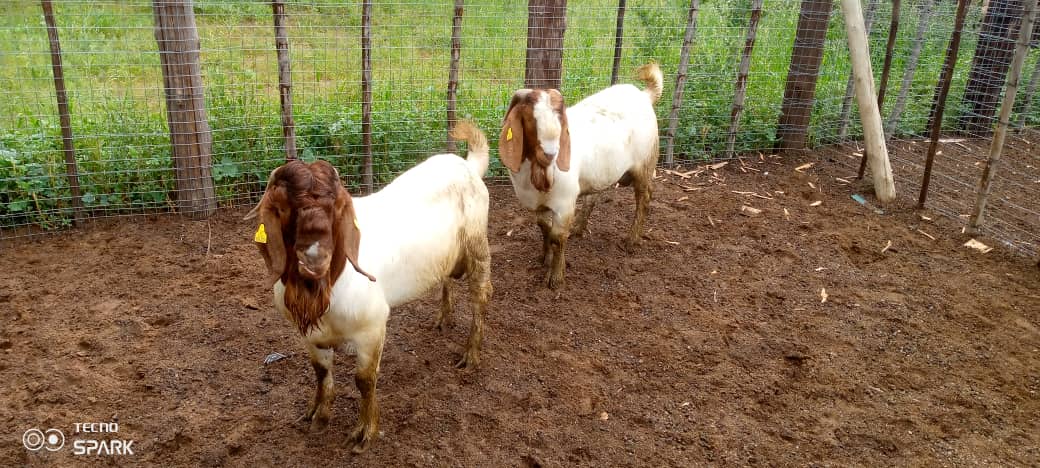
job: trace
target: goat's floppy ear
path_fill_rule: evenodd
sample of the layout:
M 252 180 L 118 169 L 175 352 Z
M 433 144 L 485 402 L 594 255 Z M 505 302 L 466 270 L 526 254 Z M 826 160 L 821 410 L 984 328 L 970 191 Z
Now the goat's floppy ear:
M 270 288 L 279 280 L 285 271 L 286 261 L 286 248 L 281 227 L 282 223 L 279 214 L 279 209 L 270 206 L 266 206 L 260 209 L 260 219 L 261 223 L 255 239 L 268 268 L 268 276 L 265 282 L 265 287 Z M 266 234 L 266 242 L 260 242 L 263 237 L 262 232 Z M 277 190 L 284 191 L 284 187 Z
M 376 278 L 363 270 L 358 264 L 358 260 L 361 235 L 351 197 L 345 188 L 339 186 L 336 201 L 336 219 L 334 223 L 334 232 L 335 244 L 332 263 L 332 278 L 334 282 L 345 267 L 344 260 L 348 261 L 356 271 L 374 282 Z
M 270 288 L 277 282 L 285 271 L 286 259 L 286 249 L 281 227 L 282 223 L 281 216 L 288 214 L 288 199 L 285 188 L 275 183 L 280 167 L 271 172 L 265 192 L 260 201 L 246 216 L 246 220 L 259 216 L 260 224 L 254 237 L 254 241 L 258 247 L 268 269 L 268 276 L 265 281 L 265 287 Z
M 517 95 L 514 95 L 502 127 L 499 144 L 499 156 L 502 164 L 514 173 L 519 172 L 522 163 L 523 153 L 523 145 L 524 137 L 520 106 L 518 106 L 519 99 Z
M 554 107 L 558 113 L 561 126 L 558 154 L 556 158 L 556 165 L 559 170 L 564 172 L 569 171 L 571 149 L 569 127 L 566 112 L 566 108 L 562 94 L 557 90 L 550 90 L 551 101 L 557 101 Z

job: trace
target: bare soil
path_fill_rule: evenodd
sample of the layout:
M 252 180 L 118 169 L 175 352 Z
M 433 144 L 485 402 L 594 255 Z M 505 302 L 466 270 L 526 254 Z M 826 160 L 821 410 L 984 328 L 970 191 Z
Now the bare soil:
M 880 466 L 1040 466 L 1040 276 L 1035 259 L 1013 255 L 1001 246 L 987 255 L 965 248 L 959 224 L 902 200 L 877 212 L 850 199 L 858 191 L 876 205 L 864 183 L 844 184 L 843 148 L 820 152 L 748 159 L 680 177 L 660 170 L 646 241 L 632 254 L 620 248 L 634 209 L 630 189 L 617 189 L 593 212 L 590 235 L 569 242 L 567 284 L 558 292 L 543 288 L 539 231 L 517 204 L 509 186 L 493 186 L 490 230 L 495 290 L 481 368 L 469 373 L 452 368 L 468 335 L 468 308 L 461 283 L 456 326 L 443 335 L 432 327 L 437 293 L 392 312 L 379 383 L 383 433 L 367 453 L 353 457 L 345 440 L 355 422 L 358 403 L 350 354 L 340 351 L 334 372 L 339 394 L 328 431 L 312 435 L 296 422 L 313 392 L 313 373 L 292 327 L 272 309 L 260 257 L 251 243 L 253 224 L 239 220 L 245 209 L 223 211 L 208 221 L 188 221 L 172 216 L 142 217 L 4 244 L 0 263 L 0 466 L 88 465 L 237 466 L 677 466 L 761 465 Z M 99 438 L 133 439 L 133 457 L 74 456 L 69 445 L 58 451 L 27 451 L 19 441 L 28 428 L 59 428 L 70 443 L 93 435 L 74 431 L 74 423 L 116 421 L 120 430 Z M 275 351 L 290 357 L 267 365 L 262 360 Z M 742 204 L 763 210 L 757 217 L 741 214 Z

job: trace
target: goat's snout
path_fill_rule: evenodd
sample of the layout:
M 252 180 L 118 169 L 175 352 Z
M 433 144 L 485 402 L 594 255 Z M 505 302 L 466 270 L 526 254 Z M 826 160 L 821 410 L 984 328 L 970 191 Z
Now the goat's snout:
M 330 249 L 325 248 L 318 242 L 314 242 L 309 245 L 302 247 L 297 250 L 298 268 L 299 273 L 306 278 L 314 280 L 321 278 L 327 273 L 331 262 L 331 253 Z

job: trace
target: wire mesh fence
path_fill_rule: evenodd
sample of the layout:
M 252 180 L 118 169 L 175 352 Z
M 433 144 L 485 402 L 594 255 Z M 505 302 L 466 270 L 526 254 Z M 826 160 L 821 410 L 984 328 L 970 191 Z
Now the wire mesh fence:
M 691 5 L 698 9 L 674 141 L 677 163 L 775 151 L 781 138 L 781 115 L 800 105 L 806 108 L 805 144 L 809 147 L 858 140 L 863 135 L 854 100 L 847 98 L 850 66 L 842 11 L 828 0 L 727 0 L 710 2 L 667 0 L 626 5 L 620 51 L 620 82 L 633 82 L 632 72 L 645 61 L 656 60 L 665 72 L 665 94 L 656 107 L 664 137 Z M 177 208 L 178 173 L 174 168 L 169 105 L 157 35 L 156 1 L 58 0 L 54 5 L 84 217 L 91 219 L 170 211 Z M 191 8 L 197 28 L 202 97 L 212 140 L 209 175 L 221 207 L 254 203 L 270 171 L 285 160 L 274 22 L 271 1 L 195 0 Z M 73 220 L 73 201 L 62 144 L 48 36 L 39 1 L 12 0 L 0 24 L 0 240 L 63 227 Z M 453 1 L 374 2 L 371 14 L 371 130 L 372 174 L 377 187 L 425 157 L 445 150 Z M 301 0 L 285 2 L 296 154 L 303 160 L 326 159 L 338 167 L 352 190 L 359 190 L 364 159 L 362 101 L 362 1 Z M 464 1 L 455 107 L 458 117 L 473 119 L 493 140 L 513 91 L 524 86 L 527 2 L 512 0 Z M 944 135 L 971 146 L 988 139 L 1011 57 L 1008 42 L 1018 31 L 1022 0 L 992 0 L 970 8 L 943 123 Z M 902 2 L 882 117 L 895 144 L 925 139 L 935 90 L 953 25 L 955 1 L 917 0 Z M 611 84 L 618 19 L 618 1 L 590 0 L 568 4 L 562 68 L 563 92 L 571 104 Z M 818 70 L 797 78 L 815 86 L 807 100 L 789 96 L 793 62 L 806 61 L 814 50 L 797 31 L 806 18 L 804 6 L 815 1 L 826 14 L 808 21 L 822 41 Z M 875 77 L 881 77 L 894 3 L 864 0 L 866 15 L 874 17 L 869 42 Z M 1037 193 L 1040 163 L 1034 153 L 1007 162 L 1015 170 L 998 173 L 999 189 Z M 1040 218 L 1033 204 L 1002 203 L 990 220 L 1024 227 L 1022 236 L 1035 247 Z M 965 190 L 935 199 L 934 204 L 958 217 L 971 205 L 977 173 L 941 173 Z M 1036 86 L 1022 86 L 1020 104 L 1011 121 L 1028 127 L 1040 124 L 1040 105 L 1030 102 Z M 920 161 L 892 161 L 906 191 L 920 175 Z M 1039 66 L 1040 53 L 1031 48 L 1024 83 Z M 743 85 L 745 97 L 734 126 L 734 97 Z M 492 176 L 506 174 L 493 154 Z M 958 164 L 975 165 L 966 153 Z M 745 52 L 748 70 L 740 69 Z

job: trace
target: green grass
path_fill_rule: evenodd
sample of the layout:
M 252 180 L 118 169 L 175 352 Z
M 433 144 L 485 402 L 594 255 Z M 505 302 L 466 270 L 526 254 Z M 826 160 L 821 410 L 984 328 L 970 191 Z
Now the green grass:
M 95 216 L 168 208 L 173 182 L 162 82 L 150 1 L 56 1 L 55 11 L 61 39 L 78 166 L 85 203 Z M 284 159 L 271 10 L 267 1 L 199 0 L 195 1 L 208 117 L 213 134 L 213 177 L 223 202 L 242 203 L 260 191 L 268 173 Z M 13 0 L 0 19 L 0 174 L 0 226 L 35 224 L 48 228 L 67 225 L 71 206 L 56 111 L 47 38 L 38 1 Z M 443 147 L 452 2 L 376 3 L 373 13 L 373 148 L 377 181 L 381 183 Z M 361 159 L 360 4 L 302 1 L 288 4 L 294 111 L 299 155 L 305 160 L 324 159 L 333 162 L 356 188 Z M 679 159 L 702 160 L 722 154 L 725 148 L 736 68 L 743 43 L 750 0 L 702 1 L 675 142 Z M 527 3 L 517 0 L 467 2 L 463 25 L 461 70 L 457 105 L 459 116 L 474 119 L 493 140 L 510 97 L 523 83 Z M 746 107 L 737 141 L 738 151 L 772 148 L 798 14 L 798 0 L 767 0 L 753 56 Z M 628 6 L 621 79 L 630 83 L 635 68 L 650 60 L 659 61 L 666 75 L 665 94 L 656 107 L 663 133 L 667 126 L 689 1 L 651 0 Z M 616 15 L 614 0 L 570 2 L 564 58 L 564 93 L 572 103 L 609 85 Z M 811 144 L 833 141 L 849 68 L 839 10 L 832 18 L 810 133 Z M 951 6 L 944 3 L 922 57 L 900 129 L 917 134 L 924 125 L 952 21 Z M 917 6 L 905 7 L 886 114 L 895 96 L 916 22 Z M 954 119 L 974 47 L 974 34 L 966 33 L 946 119 Z M 875 75 L 879 75 L 889 12 L 882 9 L 872 42 Z M 1028 120 L 1035 126 L 1040 119 L 1035 109 Z M 504 174 L 493 156 L 493 173 Z M 968 23 L 978 24 L 978 7 Z M 853 117 L 852 136 L 861 132 Z M 1031 71 L 1036 53 L 1026 65 Z

